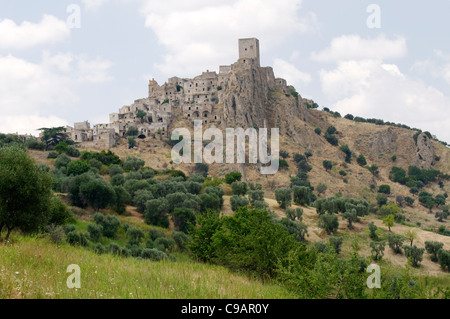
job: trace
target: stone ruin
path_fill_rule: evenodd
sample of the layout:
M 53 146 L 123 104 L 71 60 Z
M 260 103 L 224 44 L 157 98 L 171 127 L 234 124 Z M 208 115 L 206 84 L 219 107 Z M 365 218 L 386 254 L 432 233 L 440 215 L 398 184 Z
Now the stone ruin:
M 105 149 L 112 147 L 118 142 L 119 138 L 127 136 L 128 129 L 134 126 L 138 131 L 137 138 L 167 138 L 169 126 L 173 121 L 184 118 L 191 121 L 202 120 L 204 124 L 220 124 L 224 116 L 224 106 L 219 102 L 223 95 L 222 88 L 227 85 L 234 70 L 246 68 L 268 69 L 273 76 L 273 72 L 270 67 L 260 68 L 260 55 L 259 40 L 255 38 L 239 39 L 239 58 L 237 62 L 231 65 L 219 66 L 219 74 L 208 70 L 195 78 L 191 79 L 172 77 L 165 84 L 160 85 L 153 79 L 149 81 L 147 98 L 137 100 L 131 105 L 120 108 L 118 113 L 109 114 L 109 123 L 95 125 L 92 129 L 88 121 L 74 124 L 74 127 L 67 126 L 67 132 L 72 140 L 84 146 L 91 146 L 96 148 Z M 286 90 L 287 84 L 285 79 L 275 78 L 275 87 Z

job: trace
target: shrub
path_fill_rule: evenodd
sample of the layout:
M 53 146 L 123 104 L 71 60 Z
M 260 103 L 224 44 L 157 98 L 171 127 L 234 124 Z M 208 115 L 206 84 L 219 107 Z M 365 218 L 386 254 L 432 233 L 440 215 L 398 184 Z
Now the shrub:
M 329 242 L 332 247 L 333 247 L 336 254 L 340 254 L 343 241 L 343 237 L 330 236 L 329 238 Z
M 100 243 L 96 243 L 93 247 L 93 251 L 97 254 L 100 254 L 98 255 L 105 253 L 105 247 Z
M 339 226 L 338 218 L 336 215 L 332 214 L 322 214 L 319 219 L 319 223 L 318 225 L 319 227 L 324 229 L 329 235 L 336 232 Z
M 63 167 L 67 167 L 71 160 L 68 156 L 64 154 L 60 154 L 57 158 L 54 165 L 55 165 L 56 168 L 59 169 Z
M 395 254 L 402 254 L 402 246 L 405 239 L 402 235 L 394 234 L 389 234 L 388 237 L 388 243 L 389 247 L 393 250 Z
M 147 201 L 154 199 L 154 197 L 151 191 L 147 190 L 143 189 L 145 190 L 140 190 L 136 191 L 133 201 L 134 205 L 137 207 L 137 211 L 142 214 L 146 213 L 145 212 L 146 206 Z M 118 175 L 116 176 L 120 176 L 122 175 Z
M 232 211 L 235 212 L 241 207 L 247 207 L 249 204 L 249 200 L 245 197 L 244 197 L 237 195 L 233 195 L 232 197 L 231 195 L 230 202 Z
M 66 236 L 67 242 L 71 245 L 76 245 L 87 246 L 88 240 L 85 234 L 83 233 L 79 233 L 75 231 L 70 231 Z
M 425 243 L 425 247 L 426 251 L 430 254 L 430 259 L 434 262 L 438 262 L 438 254 L 439 250 L 441 250 L 443 246 L 443 243 L 434 241 L 426 241 Z
M 72 161 L 68 163 L 67 168 L 67 176 L 71 176 L 71 175 L 75 176 L 80 175 L 89 171 L 90 167 L 90 165 L 84 161 L 80 160 L 76 160 L 78 161 Z
M 365 158 L 362 154 L 360 154 L 357 159 L 357 163 L 361 166 L 363 166 L 367 165 L 367 162 Z
M 384 195 L 379 193 L 376 197 L 377 203 L 379 207 L 383 207 L 382 206 L 387 204 L 388 199 L 387 196 Z
M 333 165 L 333 163 L 332 162 L 328 160 L 324 160 L 323 162 L 323 166 L 327 171 L 332 169 Z
M 419 264 L 422 260 L 425 249 L 423 248 L 419 248 L 416 246 L 409 246 L 405 245 L 404 247 L 405 255 L 411 262 L 412 266 L 417 268 L 417 267 L 421 266 Z
M 289 219 L 293 221 L 294 221 L 297 219 L 301 222 L 302 220 L 303 210 L 302 208 L 298 208 L 294 209 L 287 208 L 286 210 L 286 214 Z
M 388 185 L 380 185 L 379 190 L 378 188 L 378 193 L 381 193 L 389 195 L 391 192 L 390 186 Z
M 97 212 L 100 209 L 105 208 L 109 205 L 113 204 L 115 200 L 115 194 L 114 190 L 110 184 L 103 180 L 98 179 L 94 179 L 90 181 L 81 185 L 79 189 L 81 196 L 86 200 L 87 204 L 94 208 Z
M 195 214 L 193 210 L 188 208 L 183 208 L 179 207 L 181 208 L 175 208 L 175 209 L 172 214 L 173 219 L 175 227 L 178 231 L 186 233 L 190 230 L 190 228 L 195 226 L 196 224 L 196 218 Z
M 179 232 L 175 231 L 174 233 L 173 231 L 172 237 L 174 240 L 177 246 L 180 251 L 185 251 L 187 248 L 188 243 L 192 241 L 192 239 L 186 234 L 182 232 Z
M 323 131 L 319 128 L 316 128 L 314 131 L 316 134 L 320 136 L 322 132 Z
M 255 201 L 264 201 L 264 191 L 262 190 L 250 190 L 248 191 L 249 199 L 251 206 L 254 206 Z
M 450 271 L 450 251 L 448 250 L 440 249 L 438 252 L 438 262 L 441 267 L 441 268 L 444 272 L 447 268 L 447 271 Z
M 303 242 L 306 240 L 307 232 L 307 227 L 304 223 L 298 222 L 285 218 L 283 218 L 280 222 L 280 223 L 285 229 L 289 234 L 294 235 L 294 238 L 298 241 Z
M 374 261 L 380 261 L 384 255 L 385 245 L 386 243 L 383 241 L 377 241 L 379 242 L 372 241 L 370 244 L 372 257 Z
M 141 169 L 145 165 L 145 161 L 137 158 L 135 157 L 128 157 L 124 164 L 123 165 L 124 169 L 128 171 L 137 171 Z
M 290 156 L 288 152 L 283 150 L 280 150 L 279 155 L 284 159 L 289 158 Z
M 324 138 L 325 136 L 325 138 L 331 145 L 336 146 L 337 146 L 339 142 L 338 141 L 338 140 L 335 135 L 330 135 L 332 134 L 325 133 Z
M 170 210 L 168 201 L 164 198 L 159 198 L 161 199 L 156 199 L 150 200 L 146 202 L 145 218 L 145 222 L 148 224 L 157 226 L 165 228 L 169 228 L 169 220 L 167 214 Z
M 264 201 L 258 201 L 258 200 L 254 202 L 253 207 L 255 209 L 263 210 L 267 210 L 269 209 L 269 205 Z
M 412 206 L 414 204 L 415 200 L 412 198 L 408 196 L 407 196 L 403 198 L 405 199 L 404 200 L 408 206 Z
M 205 178 L 208 175 L 209 167 L 207 164 L 203 163 L 196 163 L 194 168 L 195 172 L 204 176 Z
M 370 232 L 369 237 L 373 240 L 379 239 L 378 238 L 378 237 L 376 233 L 376 230 L 379 228 L 373 223 L 375 222 L 372 222 L 368 224 L 369 232 Z
M 226 183 L 231 185 L 234 182 L 240 182 L 242 177 L 242 174 L 239 172 L 232 172 L 225 175 L 225 181 Z
M 391 172 L 390 170 L 389 178 L 391 181 L 399 183 L 404 185 L 407 181 L 406 172 L 404 169 L 397 167 L 392 167 Z
M 199 197 L 201 202 L 200 204 L 202 213 L 203 212 L 205 212 L 209 210 L 215 210 L 220 211 L 221 207 L 221 198 L 215 193 L 210 193 L 206 194 L 201 194 Z
M 87 232 L 89 233 L 89 237 L 91 241 L 98 242 L 100 239 L 103 231 L 103 227 L 101 225 L 95 224 L 89 224 L 87 227 Z
M 282 188 L 280 189 L 276 189 L 275 192 L 275 196 L 276 200 L 280 206 L 280 207 L 284 209 L 291 206 L 292 197 L 291 193 L 291 189 L 286 189 Z
M 299 186 L 295 186 L 292 188 L 293 194 L 293 199 L 295 204 L 300 205 L 307 206 L 305 205 L 310 205 L 311 201 L 311 197 L 312 193 L 310 188 L 309 187 Z
M 345 162 L 350 163 L 351 163 L 352 152 L 351 151 L 349 147 L 347 146 L 349 145 L 344 145 L 339 148 L 341 152 L 342 151 L 345 155 Z
M 295 239 L 285 230 L 283 226 L 272 222 L 270 214 L 266 211 L 252 210 L 245 208 L 241 208 L 236 212 L 234 216 L 227 216 L 222 218 L 222 224 L 212 237 L 213 249 L 216 256 L 214 259 L 219 263 L 236 270 L 242 270 L 252 272 L 262 277 L 266 276 L 273 277 L 275 273 L 279 260 L 283 260 L 293 248 L 297 246 Z
M 47 157 L 49 159 L 55 159 L 57 158 L 59 154 L 56 152 L 52 151 L 51 153 L 50 151 Z
M 232 190 L 233 195 L 237 195 L 244 196 L 247 194 L 247 184 L 244 182 L 234 182 L 231 184 Z
M 132 245 L 140 245 L 141 241 L 143 240 L 145 236 L 142 230 L 139 229 L 135 227 L 129 227 L 127 231 L 127 234 L 129 238 L 129 244 Z
M 359 218 L 358 218 L 356 209 L 350 209 L 352 210 L 348 210 L 342 215 L 344 219 L 347 219 L 348 223 L 348 229 L 353 229 L 353 222 L 359 222 Z
M 164 237 L 164 232 L 160 230 L 155 227 L 151 227 L 149 231 L 149 238 L 153 241 L 155 241 L 157 238 Z
M 327 186 L 325 184 L 321 183 L 318 185 L 317 185 L 316 189 L 319 195 L 322 195 L 327 190 Z
M 144 248 L 142 251 L 141 256 L 141 258 L 146 259 L 148 259 L 154 261 L 160 261 L 165 259 L 168 258 L 167 254 L 159 250 L 155 249 Z
M 165 251 L 169 251 L 169 252 L 173 251 L 173 250 L 175 246 L 175 242 L 172 238 L 160 237 L 154 241 L 154 243 L 155 247 L 159 247 L 159 248 L 164 250 Z

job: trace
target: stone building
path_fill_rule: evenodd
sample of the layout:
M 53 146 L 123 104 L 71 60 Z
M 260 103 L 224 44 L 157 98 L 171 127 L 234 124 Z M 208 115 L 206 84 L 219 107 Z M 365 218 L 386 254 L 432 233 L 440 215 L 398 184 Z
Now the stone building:
M 135 100 L 133 104 L 121 107 L 118 113 L 110 113 L 108 124 L 97 124 L 91 130 L 89 122 L 75 123 L 74 128 L 67 127 L 68 133 L 75 142 L 85 143 L 89 142 L 100 148 L 107 148 L 113 146 L 121 137 L 125 137 L 129 129 L 133 127 L 138 129 L 138 138 L 153 138 L 157 135 L 167 137 L 170 124 L 181 117 L 190 120 L 202 120 L 204 124 L 220 124 L 224 116 L 223 93 L 222 89 L 228 84 L 235 71 L 247 68 L 257 68 L 262 70 L 267 74 L 273 74 L 273 70 L 269 67 L 265 68 L 260 68 L 260 53 L 259 40 L 255 38 L 239 39 L 239 58 L 237 62 L 231 65 L 223 65 L 219 67 L 219 75 L 214 71 L 207 71 L 192 79 L 175 77 L 170 78 L 166 83 L 160 85 L 153 79 L 148 82 L 148 97 L 141 99 Z M 284 90 L 288 87 L 284 79 L 273 79 L 275 86 Z

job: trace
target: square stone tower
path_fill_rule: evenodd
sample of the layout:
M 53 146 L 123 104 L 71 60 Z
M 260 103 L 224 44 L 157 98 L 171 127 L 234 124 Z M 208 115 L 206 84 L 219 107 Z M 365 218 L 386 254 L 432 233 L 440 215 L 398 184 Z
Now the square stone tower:
M 246 38 L 244 39 L 239 39 L 239 59 L 251 59 L 258 66 L 260 66 L 260 55 L 259 40 L 255 38 Z

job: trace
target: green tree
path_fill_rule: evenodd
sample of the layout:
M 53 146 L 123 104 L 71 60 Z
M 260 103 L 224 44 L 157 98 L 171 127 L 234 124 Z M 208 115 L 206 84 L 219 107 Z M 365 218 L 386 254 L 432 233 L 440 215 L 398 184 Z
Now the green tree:
M 120 215 L 121 215 L 125 214 L 126 210 L 126 206 L 131 202 L 131 196 L 125 188 L 121 186 L 114 186 L 113 188 L 115 196 L 114 206 L 113 207 L 116 213 Z
M 351 163 L 352 152 L 351 151 L 348 145 L 344 145 L 339 148 L 345 155 L 345 162 L 350 163 Z
M 404 246 L 405 256 L 411 261 L 411 265 L 416 268 L 420 266 L 419 264 L 422 260 L 423 258 L 423 254 L 425 250 L 424 248 L 419 248 L 416 246 L 408 246 L 406 245 Z
M 331 161 L 327 160 L 324 160 L 323 162 L 323 166 L 327 171 L 332 169 L 333 165 Z
M 271 217 L 267 211 L 249 210 L 246 208 L 241 208 L 232 216 L 222 217 L 223 221 L 221 227 L 213 236 L 213 245 L 216 255 L 216 261 L 233 269 L 254 273 L 262 277 L 266 276 L 270 277 L 274 276 L 278 261 L 283 259 L 288 253 L 292 249 L 297 246 L 297 243 L 291 235 L 280 225 L 272 222 Z
M 370 244 L 372 257 L 374 261 L 380 261 L 384 255 L 384 252 L 386 243 L 383 241 L 376 241 L 378 242 L 372 241 Z
M 385 194 L 389 195 L 391 192 L 390 186 L 388 185 L 380 185 L 378 192 L 379 193 Z
M 153 225 L 165 228 L 169 227 L 169 220 L 167 214 L 169 210 L 169 204 L 165 198 L 161 198 L 159 199 L 155 199 L 147 201 L 146 205 L 145 218 L 145 222 L 150 225 Z
M 365 157 L 363 156 L 365 155 L 360 154 L 357 159 L 357 163 L 361 166 L 363 166 L 367 165 L 367 162 Z
M 233 195 L 244 196 L 247 194 L 247 184 L 244 182 L 234 182 L 231 184 L 232 190 Z
M 338 218 L 337 215 L 333 214 L 322 214 L 319 219 L 319 223 L 318 225 L 319 227 L 324 229 L 329 235 L 336 232 L 338 230 L 339 224 Z
M 443 247 L 443 243 L 434 241 L 426 241 L 425 243 L 425 247 L 426 251 L 430 254 L 430 259 L 434 262 L 438 262 L 438 253 Z
M 275 194 L 276 200 L 282 209 L 284 209 L 291 206 L 292 197 L 291 193 L 291 189 L 286 189 L 283 188 L 275 190 Z
M 319 195 L 322 195 L 327 190 L 327 186 L 325 184 L 321 183 L 318 185 L 317 185 L 316 189 Z
M 127 231 L 127 235 L 129 238 L 129 244 L 132 245 L 140 245 L 145 236 L 144 232 L 141 230 L 135 227 L 129 227 Z
M 98 242 L 102 236 L 103 228 L 101 225 L 95 224 L 88 224 L 87 229 L 88 234 L 91 241 Z
M 42 135 L 41 139 L 46 145 L 46 150 L 47 150 L 55 146 L 59 143 L 68 141 L 69 139 L 68 134 L 67 136 L 65 127 L 55 127 L 51 128 L 42 128 L 38 130 L 42 131 Z
M 49 208 L 52 196 L 52 181 L 50 175 L 37 167 L 32 159 L 27 155 L 23 149 L 17 146 L 0 147 L 0 239 L 3 228 L 6 228 L 6 232 L 5 242 L 8 241 L 12 230 L 17 228 L 25 232 L 33 232 L 46 225 L 50 216 Z
M 232 197 L 231 195 L 230 202 L 232 211 L 235 212 L 241 207 L 247 207 L 249 204 L 249 200 L 245 197 L 237 195 L 233 195 Z
M 440 249 L 438 252 L 438 262 L 440 265 L 442 270 L 445 271 L 445 270 L 450 271 L 450 251 L 448 250 Z
M 310 188 L 309 187 L 301 186 L 294 186 L 292 189 L 294 203 L 298 205 L 304 205 L 302 206 L 310 205 L 311 201 L 312 193 Z
M 69 176 L 73 175 L 74 176 L 80 175 L 89 171 L 90 167 L 90 165 L 84 161 L 80 160 L 76 160 L 78 161 L 72 161 L 68 163 L 67 167 L 67 171 L 66 175 Z
M 196 216 L 193 210 L 188 208 L 181 208 L 181 207 L 175 209 L 172 214 L 173 219 L 175 227 L 178 231 L 185 233 L 188 233 L 190 229 L 196 225 Z
M 388 204 L 387 203 L 388 197 L 383 194 L 377 194 L 376 198 L 378 206 L 381 207 L 384 205 Z
M 389 247 L 393 250 L 395 254 L 401 254 L 402 252 L 402 248 L 403 242 L 407 239 L 401 235 L 395 234 L 389 234 L 388 237 L 388 243 Z
M 297 208 L 293 209 L 287 208 L 286 211 L 286 215 L 290 220 L 295 221 L 296 219 L 301 222 L 302 221 L 303 209 L 301 208 Z
M 239 172 L 231 172 L 225 175 L 225 181 L 226 183 L 231 185 L 234 182 L 240 182 L 242 178 L 242 174 Z
M 347 219 L 348 223 L 348 229 L 352 229 L 354 228 L 353 225 L 354 222 L 359 222 L 359 220 L 356 209 L 350 209 L 352 210 L 348 210 L 341 216 L 345 219 Z
M 373 223 L 375 222 L 372 222 L 368 224 L 369 231 L 370 233 L 369 237 L 373 240 L 377 240 L 378 238 L 377 233 L 376 235 L 376 230 L 379 228 Z
M 331 236 L 329 238 L 329 242 L 332 247 L 333 247 L 336 254 L 340 254 L 343 242 L 343 237 Z
M 383 224 L 387 226 L 389 230 L 390 233 L 391 231 L 391 227 L 393 227 L 394 223 L 394 215 L 391 214 L 391 215 L 386 216 L 383 220 Z
M 94 179 L 80 186 L 80 194 L 86 201 L 89 206 L 93 207 L 95 211 L 105 208 L 109 205 L 114 204 L 115 200 L 115 194 L 114 190 L 111 185 L 104 181 L 105 180 Z
M 418 236 L 416 232 L 412 230 L 408 230 L 404 235 L 406 239 L 410 242 L 410 246 L 414 245 L 413 244 L 413 241 L 418 238 Z
M 127 131 L 127 135 L 133 137 L 137 136 L 139 132 L 138 130 L 139 129 L 133 126 L 130 126 Z
M 128 148 L 131 149 L 135 148 L 137 145 L 136 139 L 133 137 L 129 137 L 128 140 Z
M 213 238 L 215 234 L 220 228 L 224 220 L 219 217 L 221 212 L 215 211 L 209 211 L 203 214 L 199 214 L 197 217 L 197 227 L 192 228 L 189 234 L 191 236 L 192 240 L 188 245 L 193 255 L 198 259 L 204 262 L 209 262 L 213 260 L 216 256 L 215 249 L 213 245 Z

